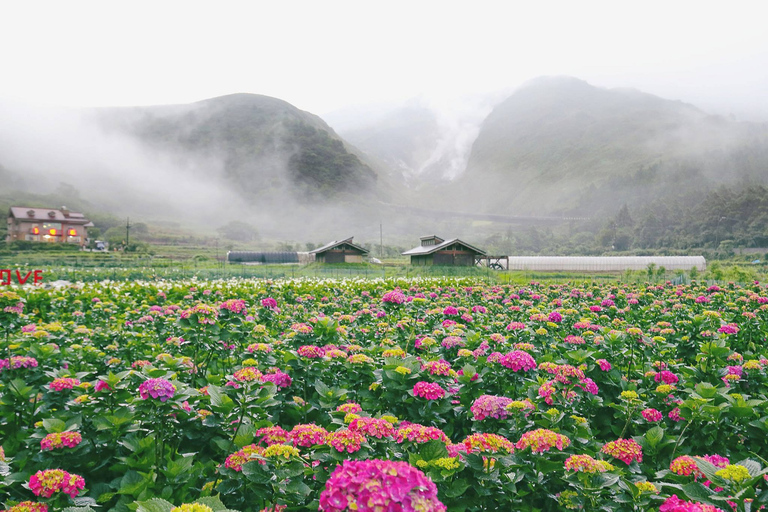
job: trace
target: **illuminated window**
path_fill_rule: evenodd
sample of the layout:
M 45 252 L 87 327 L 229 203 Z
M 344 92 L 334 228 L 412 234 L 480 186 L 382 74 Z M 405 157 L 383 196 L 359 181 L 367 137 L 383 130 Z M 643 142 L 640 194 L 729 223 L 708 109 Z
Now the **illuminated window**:
M 57 237 L 59 237 L 63 234 L 62 229 L 61 223 L 53 222 L 49 223 L 44 223 L 42 228 L 43 238 L 47 241 L 53 242 L 57 241 Z

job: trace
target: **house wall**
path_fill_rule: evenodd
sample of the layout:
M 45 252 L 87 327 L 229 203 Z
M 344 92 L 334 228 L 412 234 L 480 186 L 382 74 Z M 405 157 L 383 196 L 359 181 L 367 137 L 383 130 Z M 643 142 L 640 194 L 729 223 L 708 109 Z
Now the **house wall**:
M 415 255 L 411 257 L 411 265 L 416 266 L 431 266 L 433 263 L 431 255 Z
M 87 237 L 87 231 L 85 227 L 81 225 L 75 225 L 64 222 L 51 221 L 47 219 L 37 219 L 33 221 L 14 219 L 9 217 L 7 220 L 8 232 L 8 240 L 13 241 L 31 241 L 53 243 L 71 243 L 80 245 L 84 245 Z M 46 228 L 51 225 L 54 226 L 59 234 L 54 236 L 48 235 Z M 71 229 L 75 229 L 78 234 L 74 237 L 67 235 Z M 32 233 L 33 228 L 38 228 L 39 234 L 36 235 Z
M 474 266 L 474 257 L 476 253 L 464 250 L 442 250 L 444 251 L 439 251 L 433 254 L 433 264 L 439 266 Z
M 332 249 L 316 255 L 316 261 L 320 263 L 363 263 L 363 254 L 357 249 L 342 246 L 338 248 Z
M 335 251 L 331 250 L 333 251 L 328 251 L 324 253 L 324 263 L 330 263 L 328 264 L 337 263 L 343 263 L 345 260 L 345 254 L 341 251 Z

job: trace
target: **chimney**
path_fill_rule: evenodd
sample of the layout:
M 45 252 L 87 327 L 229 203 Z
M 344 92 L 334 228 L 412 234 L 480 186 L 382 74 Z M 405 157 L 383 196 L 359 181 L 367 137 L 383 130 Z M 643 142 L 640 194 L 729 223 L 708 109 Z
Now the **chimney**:
M 66 206 L 62 206 L 61 209 L 61 211 L 66 219 L 70 217 L 70 212 Z

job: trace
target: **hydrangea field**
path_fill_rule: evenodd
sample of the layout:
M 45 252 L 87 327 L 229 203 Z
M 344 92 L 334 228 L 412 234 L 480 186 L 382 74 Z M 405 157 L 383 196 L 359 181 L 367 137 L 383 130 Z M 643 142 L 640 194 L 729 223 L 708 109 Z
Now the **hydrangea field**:
M 6 511 L 59 511 L 181 512 L 317 510 L 396 511 L 755 511 L 768 502 L 768 347 L 768 288 L 761 284 L 716 286 L 659 284 L 627 285 L 589 283 L 498 285 L 459 279 L 375 280 L 297 280 L 164 281 L 141 283 L 102 282 L 51 289 L 30 287 L 0 291 L 0 497 Z

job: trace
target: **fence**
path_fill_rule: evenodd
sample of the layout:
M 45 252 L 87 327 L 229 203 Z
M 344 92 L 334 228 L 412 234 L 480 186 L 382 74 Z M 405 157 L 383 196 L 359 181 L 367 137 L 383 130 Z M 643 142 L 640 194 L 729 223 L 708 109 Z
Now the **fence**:
M 486 268 L 464 267 L 361 266 L 344 267 L 317 265 L 302 266 L 296 265 L 266 265 L 262 266 L 240 265 L 223 265 L 216 267 L 197 267 L 187 265 L 172 267 L 168 266 L 94 267 L 58 266 L 39 266 L 43 271 L 43 283 L 49 283 L 60 280 L 71 282 L 88 282 L 105 280 L 122 281 L 146 281 L 188 279 L 195 278 L 208 280 L 237 278 L 250 279 L 275 279 L 304 277 L 317 278 L 361 278 L 366 279 L 424 277 L 470 277 L 481 281 L 504 284 L 510 283 L 523 284 L 532 281 L 562 281 L 607 282 L 619 280 L 621 276 L 616 274 L 558 273 L 515 271 L 499 271 Z M 33 267 L 28 265 L 21 269 L 22 273 Z

